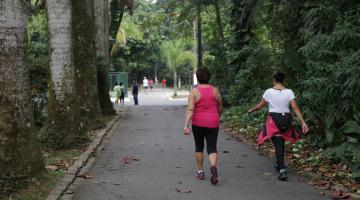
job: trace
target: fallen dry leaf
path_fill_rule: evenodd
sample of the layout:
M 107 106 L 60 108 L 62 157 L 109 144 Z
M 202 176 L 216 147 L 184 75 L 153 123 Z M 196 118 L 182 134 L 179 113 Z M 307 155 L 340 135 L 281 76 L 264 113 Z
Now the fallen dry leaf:
M 140 158 L 135 158 L 131 159 L 134 161 L 140 161 Z
M 94 179 L 94 177 L 87 175 L 77 175 L 77 177 L 87 179 Z
M 345 193 L 343 190 L 338 190 L 340 191 L 335 191 L 331 194 L 331 198 L 334 199 L 346 199 L 350 198 L 350 194 Z
M 191 193 L 191 190 L 182 190 L 177 187 L 175 188 L 177 192 L 182 193 Z

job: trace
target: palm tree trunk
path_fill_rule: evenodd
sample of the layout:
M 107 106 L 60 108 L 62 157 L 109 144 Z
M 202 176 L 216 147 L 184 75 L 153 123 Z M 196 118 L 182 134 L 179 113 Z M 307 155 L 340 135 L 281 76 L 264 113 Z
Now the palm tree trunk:
M 2 0 L 0 3 L 0 44 L 1 48 L 0 55 L 0 192 L 0 198 L 7 194 L 9 186 L 15 186 L 12 184 L 23 184 L 24 179 L 36 175 L 44 169 L 43 162 L 41 155 L 40 147 L 34 132 L 34 122 L 29 83 L 29 72 L 24 62 L 26 42 L 26 26 L 27 18 L 24 12 L 23 0 Z
M 197 37 L 196 24 L 196 20 L 193 20 L 193 31 L 195 43 L 194 54 L 197 59 L 198 47 Z M 197 67 L 197 60 L 196 58 L 196 62 L 193 67 L 193 85 L 195 86 L 197 83 L 196 73 Z
M 95 22 L 96 30 L 96 38 L 95 43 L 97 51 L 97 56 L 101 58 L 103 62 L 103 66 L 97 67 L 98 89 L 99 98 L 101 110 L 103 114 L 115 114 L 115 110 L 114 110 L 112 102 L 110 100 L 109 90 L 108 83 L 108 77 L 107 75 L 109 63 L 109 15 L 108 0 L 96 0 L 94 3 Z
M 94 0 L 71 0 L 72 6 L 72 50 L 75 68 L 75 73 L 76 89 L 79 103 L 81 104 L 80 109 L 80 113 L 86 122 L 87 128 L 94 129 L 102 127 L 105 124 L 102 120 L 99 100 L 97 80 L 97 69 L 95 61 L 96 57 L 95 40 L 95 34 L 94 5 Z
M 215 4 L 216 16 L 217 25 L 218 35 L 222 41 L 224 39 L 223 30 L 222 21 L 221 19 L 220 4 L 219 0 L 215 0 Z
M 173 79 L 174 77 L 174 96 L 177 96 L 177 77 L 176 66 L 174 69 Z
M 74 65 L 72 51 L 72 32 L 71 21 L 72 23 L 71 9 L 72 5 L 70 0 L 64 0 L 60 1 L 56 0 L 47 0 L 46 4 L 48 19 L 48 27 L 50 38 L 51 59 L 50 64 L 51 77 L 52 79 L 49 90 L 48 117 L 44 127 L 41 131 L 40 137 L 44 145 L 50 147 L 55 148 L 70 147 L 75 145 L 79 145 L 88 141 L 88 139 L 85 132 L 84 121 L 81 121 L 75 83 Z
M 202 27 L 201 10 L 201 5 L 198 5 L 197 8 L 197 68 L 201 68 L 202 66 Z

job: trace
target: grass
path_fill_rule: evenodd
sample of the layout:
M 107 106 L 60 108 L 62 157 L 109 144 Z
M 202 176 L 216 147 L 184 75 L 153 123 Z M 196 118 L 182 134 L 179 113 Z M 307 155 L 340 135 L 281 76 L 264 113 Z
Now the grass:
M 56 184 L 63 176 L 64 173 L 60 171 L 51 171 L 49 170 L 48 172 L 44 172 L 44 173 L 37 177 L 32 179 L 28 188 L 19 191 L 15 194 L 9 197 L 8 200 L 40 200 L 45 199 L 51 190 Z
M 79 148 L 73 149 L 51 150 L 47 150 L 43 153 L 45 164 L 47 171 L 36 177 L 29 180 L 29 185 L 25 188 L 18 191 L 14 194 L 7 198 L 7 200 L 41 200 L 45 199 L 50 192 L 63 177 L 68 168 L 70 167 L 81 154 L 81 153 L 85 151 L 87 147 L 81 147 Z M 98 130 L 95 130 L 87 132 L 91 141 L 94 139 Z M 113 118 L 113 116 L 105 116 L 104 119 L 106 123 L 110 122 Z
M 68 167 L 70 167 L 76 159 L 80 156 L 83 149 L 66 149 L 64 150 L 58 150 L 54 151 L 50 150 L 50 151 L 44 153 L 44 159 L 47 171 L 36 177 L 31 179 L 28 187 L 24 189 L 20 190 L 15 194 L 11 195 L 7 200 L 40 200 L 45 199 L 50 192 L 56 185 L 56 183 L 62 179 Z

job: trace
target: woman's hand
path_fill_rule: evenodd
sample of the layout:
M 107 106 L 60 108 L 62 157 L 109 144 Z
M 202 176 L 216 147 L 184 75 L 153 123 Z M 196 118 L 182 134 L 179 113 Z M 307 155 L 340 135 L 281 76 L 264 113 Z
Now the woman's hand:
M 309 130 L 309 129 L 306 123 L 304 121 L 301 126 L 302 126 L 302 131 L 304 134 L 308 132 Z
M 184 135 L 190 135 L 190 129 L 186 126 L 184 126 L 183 133 L 184 131 Z

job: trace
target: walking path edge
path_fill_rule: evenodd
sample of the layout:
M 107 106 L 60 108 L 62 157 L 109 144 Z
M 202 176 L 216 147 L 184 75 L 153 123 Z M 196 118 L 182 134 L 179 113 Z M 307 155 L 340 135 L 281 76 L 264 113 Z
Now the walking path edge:
M 74 181 L 83 167 L 87 164 L 91 156 L 97 149 L 102 143 L 104 138 L 113 127 L 114 124 L 118 121 L 121 116 L 122 115 L 116 115 L 113 120 L 110 121 L 106 126 L 106 127 L 98 131 L 95 138 L 89 145 L 86 151 L 81 154 L 80 156 L 74 163 L 71 167 L 69 167 L 64 176 L 63 179 L 58 182 L 55 187 L 50 193 L 47 197 L 46 200 L 57 200 L 61 198 L 61 197 L 64 193 Z

